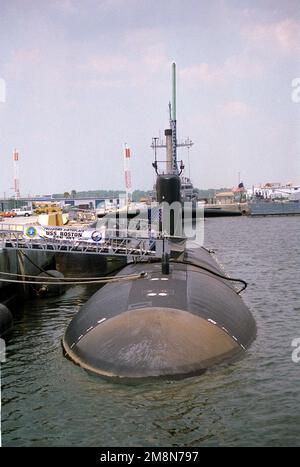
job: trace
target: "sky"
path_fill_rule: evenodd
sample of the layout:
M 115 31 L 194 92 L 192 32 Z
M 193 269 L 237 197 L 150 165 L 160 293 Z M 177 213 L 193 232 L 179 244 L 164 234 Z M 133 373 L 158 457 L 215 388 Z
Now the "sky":
M 124 189 L 123 146 L 125 141 L 131 149 L 132 189 L 151 189 L 155 178 L 151 164 L 154 156 L 150 147 L 152 137 L 163 135 L 168 125 L 168 104 L 171 98 L 171 63 L 177 62 L 177 129 L 179 142 L 189 137 L 195 142 L 189 153 L 183 148 L 178 151 L 178 157 L 183 160 L 195 186 L 201 188 L 234 186 L 241 179 L 247 187 L 267 182 L 300 182 L 300 101 L 293 97 L 292 81 L 300 77 L 300 0 L 158 0 L 0 0 L 0 196 L 13 194 L 13 175 L 12 152 L 16 147 L 20 154 L 20 186 L 22 195 L 47 194 L 74 190 L 103 189 Z

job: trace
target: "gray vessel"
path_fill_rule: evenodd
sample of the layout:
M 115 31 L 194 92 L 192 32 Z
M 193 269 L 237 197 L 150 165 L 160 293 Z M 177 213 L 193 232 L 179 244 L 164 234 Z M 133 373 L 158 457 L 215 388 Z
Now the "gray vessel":
M 283 201 L 279 201 L 267 200 L 269 201 L 262 200 L 257 201 L 253 201 L 249 204 L 251 216 L 260 216 L 283 215 L 300 215 L 300 201 L 293 201 L 287 200 Z
M 256 324 L 251 314 L 239 294 L 247 286 L 243 280 L 231 279 L 222 272 L 212 253 L 200 246 L 190 247 L 191 243 L 183 235 L 180 239 L 174 235 L 177 223 L 182 223 L 182 219 L 171 219 L 170 228 L 168 234 L 170 253 L 163 255 L 162 261 L 154 260 L 124 265 L 115 277 L 134 274 L 140 276 L 138 280 L 107 284 L 90 298 L 70 323 L 63 338 L 63 345 L 66 356 L 85 369 L 102 376 L 124 380 L 138 380 L 155 377 L 179 377 L 199 374 L 215 364 L 230 360 L 245 351 L 256 337 Z M 157 200 L 162 207 L 166 203 L 170 204 L 181 200 L 180 179 L 176 156 L 176 139 L 175 64 L 173 64 L 173 112 L 170 129 L 166 132 L 167 160 L 168 174 L 159 174 L 156 161 L 153 165 L 158 175 L 156 184 Z M 239 282 L 239 290 L 234 286 Z

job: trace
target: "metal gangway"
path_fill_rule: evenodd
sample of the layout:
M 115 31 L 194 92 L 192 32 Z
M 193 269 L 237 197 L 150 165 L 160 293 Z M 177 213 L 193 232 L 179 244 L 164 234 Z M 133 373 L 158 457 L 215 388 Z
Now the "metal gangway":
M 10 224 L 0 224 L 0 249 L 11 250 L 31 250 L 43 252 L 64 253 L 91 254 L 110 256 L 125 257 L 138 260 L 147 260 L 151 258 L 162 258 L 164 254 L 168 252 L 168 240 L 164 238 L 138 237 L 110 236 L 101 241 L 97 241 L 75 238 L 64 239 L 55 237 L 51 238 L 46 237 L 28 238 L 24 233 L 24 225 Z M 68 232 L 76 231 L 76 229 L 68 228 Z M 59 226 L 55 229 L 59 232 Z

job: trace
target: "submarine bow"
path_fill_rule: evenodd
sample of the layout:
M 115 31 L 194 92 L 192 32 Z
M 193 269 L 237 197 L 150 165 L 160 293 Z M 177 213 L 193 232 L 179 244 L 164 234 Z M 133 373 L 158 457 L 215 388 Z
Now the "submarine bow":
M 212 255 L 203 248 L 193 250 L 186 250 L 184 262 L 170 262 L 170 272 L 167 276 L 161 272 L 161 264 L 142 263 L 125 266 L 120 273 L 135 274 L 146 271 L 146 277 L 137 281 L 107 284 L 86 303 L 71 322 L 64 336 L 63 343 L 66 354 L 76 363 L 86 369 L 103 376 L 119 378 L 146 378 L 160 376 L 179 376 L 199 373 L 216 364 L 231 359 L 246 349 L 257 335 L 255 322 L 249 310 L 230 282 L 221 277 L 221 272 Z

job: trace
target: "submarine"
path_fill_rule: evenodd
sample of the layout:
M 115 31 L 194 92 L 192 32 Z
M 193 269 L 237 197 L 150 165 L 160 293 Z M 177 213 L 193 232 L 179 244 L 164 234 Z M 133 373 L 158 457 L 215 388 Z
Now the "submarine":
M 66 330 L 62 342 L 65 355 L 76 364 L 89 371 L 100 376 L 120 381 L 140 381 L 151 378 L 179 378 L 200 374 L 212 366 L 235 359 L 244 353 L 256 337 L 256 323 L 240 294 L 247 285 L 243 280 L 228 277 L 221 269 L 212 252 L 200 245 L 194 244 L 183 235 L 178 237 L 176 228 L 183 220 L 172 216 L 167 234 L 169 251 L 163 253 L 161 259 L 152 257 L 125 263 L 114 276 L 121 281 L 107 283 L 89 299 L 71 321 Z M 166 133 L 166 167 L 164 172 L 159 173 L 157 161 L 153 164 L 157 174 L 156 186 L 157 200 L 161 209 L 158 233 L 158 238 L 167 233 L 162 228 L 164 213 L 163 205 L 181 202 L 180 185 L 180 171 L 177 164 L 176 145 L 176 85 L 175 64 L 173 64 L 173 96 L 170 128 Z M 122 281 L 121 277 L 139 277 L 135 280 Z

